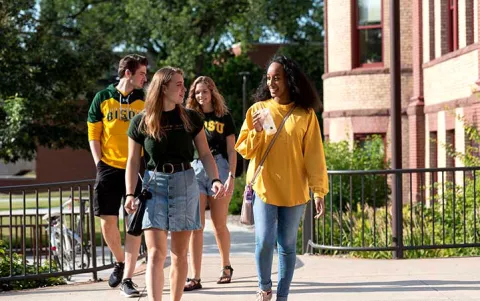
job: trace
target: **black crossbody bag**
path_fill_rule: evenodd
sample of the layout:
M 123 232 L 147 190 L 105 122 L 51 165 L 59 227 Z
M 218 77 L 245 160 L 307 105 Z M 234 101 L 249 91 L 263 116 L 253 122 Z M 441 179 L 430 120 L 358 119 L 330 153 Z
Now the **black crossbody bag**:
M 140 236 L 143 232 L 142 227 L 142 223 L 146 208 L 146 201 L 152 198 L 152 193 L 148 190 L 150 182 L 154 178 L 150 178 L 147 184 L 143 183 L 141 193 L 136 197 L 134 201 L 137 205 L 137 209 L 134 213 L 129 215 L 128 218 L 127 233 L 134 236 Z M 157 165 L 154 171 L 154 177 L 156 177 L 156 173 L 158 165 Z M 143 182 L 143 180 L 140 176 L 141 181 Z

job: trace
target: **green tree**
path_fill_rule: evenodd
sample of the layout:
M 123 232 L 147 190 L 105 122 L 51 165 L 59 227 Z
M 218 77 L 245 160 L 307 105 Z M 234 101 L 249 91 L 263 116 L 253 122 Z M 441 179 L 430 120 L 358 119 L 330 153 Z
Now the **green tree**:
M 140 47 L 146 50 L 158 59 L 158 65 L 171 65 L 182 66 L 187 72 L 188 78 L 202 74 L 208 66 L 218 59 L 235 42 L 240 41 L 246 44 L 259 41 L 273 34 L 278 35 L 282 41 L 296 34 L 303 25 L 298 21 L 308 14 L 314 8 L 312 2 L 301 0 L 288 1 L 270 0 L 251 1 L 247 0 L 215 0 L 207 1 L 185 0 L 155 1 L 149 0 L 129 0 L 127 7 L 127 12 L 132 23 L 128 29 L 131 33 L 128 47 Z
M 85 1 L 29 1 L 4 1 L 0 7 L 0 74 L 1 79 L 0 84 L 0 159 L 7 162 L 14 162 L 20 158 L 29 159 L 34 158 L 37 146 L 43 146 L 51 148 L 87 148 L 85 120 L 89 101 L 97 87 L 97 80 L 103 76 L 112 64 L 112 46 L 106 37 L 109 29 L 90 25 L 91 19 L 100 20 L 101 15 L 93 9 L 87 10 L 92 5 Z M 96 1 L 98 7 L 108 1 Z
M 187 84 L 197 75 L 204 74 L 211 75 L 218 83 L 232 110 L 237 123 L 241 125 L 241 78 L 237 72 L 248 71 L 252 74 L 249 79 L 249 95 L 258 82 L 261 71 L 243 57 L 237 59 L 228 51 L 233 43 L 240 42 L 247 48 L 249 43 L 276 40 L 304 45 L 311 41 L 317 41 L 322 34 L 320 18 L 322 1 L 284 0 L 213 0 L 209 1 L 181 0 L 7 0 L 0 3 L 0 91 L 0 159 L 12 163 L 21 158 L 32 159 L 38 146 L 53 148 L 88 148 L 85 121 L 89 102 L 99 87 L 99 80 L 108 81 L 120 56 L 125 52 L 141 52 L 148 56 L 154 71 L 157 66 L 173 65 L 182 67 L 186 72 Z M 303 65 L 319 87 L 316 77 L 323 73 L 311 66 L 322 65 L 320 55 L 294 49 L 291 56 L 297 59 Z

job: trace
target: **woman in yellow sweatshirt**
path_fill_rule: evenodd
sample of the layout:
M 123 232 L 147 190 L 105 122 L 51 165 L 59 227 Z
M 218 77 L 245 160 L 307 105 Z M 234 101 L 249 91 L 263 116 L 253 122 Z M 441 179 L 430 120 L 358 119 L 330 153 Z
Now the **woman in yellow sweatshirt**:
M 317 92 L 309 80 L 294 61 L 283 56 L 276 56 L 271 61 L 254 97 L 256 103 L 249 108 L 235 148 L 244 158 L 250 160 L 247 175 L 247 183 L 251 180 L 271 140 L 275 136 L 262 129 L 265 117 L 261 109 L 268 108 L 277 129 L 286 115 L 294 105 L 295 107 L 273 145 L 253 186 L 255 194 L 254 203 L 254 210 L 256 245 L 256 263 L 260 289 L 257 293 L 256 301 L 271 300 L 272 296 L 271 272 L 274 248 L 274 244 L 277 238 L 279 259 L 277 297 L 278 301 L 287 300 L 296 260 L 296 247 L 297 231 L 306 203 L 310 200 L 309 189 L 313 192 L 318 219 L 324 212 L 324 197 L 328 192 L 328 180 L 320 128 L 315 112 L 321 105 Z

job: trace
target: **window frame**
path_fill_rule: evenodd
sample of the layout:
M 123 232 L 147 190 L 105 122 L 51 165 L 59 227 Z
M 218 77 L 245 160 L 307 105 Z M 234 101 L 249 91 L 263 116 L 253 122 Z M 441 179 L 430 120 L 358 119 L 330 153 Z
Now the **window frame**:
M 458 0 L 448 0 L 447 9 L 447 34 L 448 52 L 452 52 L 459 49 L 459 29 L 458 6 Z
M 352 69 L 359 68 L 379 68 L 384 67 L 384 53 L 385 55 L 384 46 L 384 16 L 383 12 L 384 8 L 383 0 L 380 0 L 381 10 L 381 19 L 379 25 L 363 25 L 359 26 L 358 23 L 359 12 L 358 9 L 359 8 L 358 3 L 359 0 L 351 0 L 352 22 Z M 382 36 L 381 40 L 382 50 L 381 54 L 382 62 L 368 63 L 360 64 L 360 47 L 359 38 L 361 30 L 377 29 L 380 27 Z

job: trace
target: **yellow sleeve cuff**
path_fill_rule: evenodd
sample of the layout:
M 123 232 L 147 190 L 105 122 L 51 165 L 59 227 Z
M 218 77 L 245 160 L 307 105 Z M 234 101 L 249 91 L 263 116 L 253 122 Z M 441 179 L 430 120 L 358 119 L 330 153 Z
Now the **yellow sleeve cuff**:
M 314 197 L 315 198 L 319 197 L 320 198 L 324 198 L 328 193 L 328 189 L 325 193 L 325 191 L 321 191 L 315 192 L 313 193 Z
M 100 141 L 102 132 L 103 130 L 103 123 L 101 122 L 97 122 L 93 123 L 87 122 L 88 130 L 88 140 L 90 141 L 94 140 L 96 141 Z

